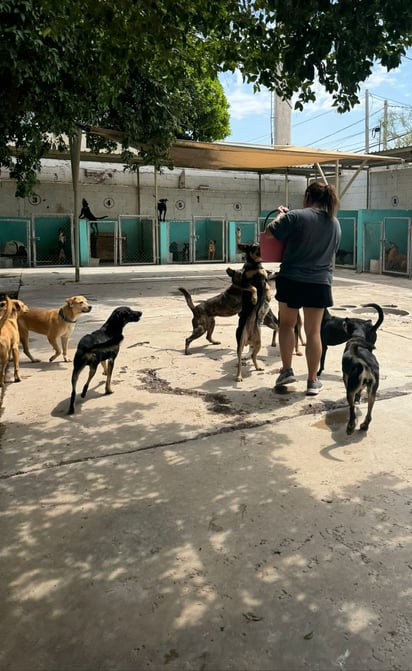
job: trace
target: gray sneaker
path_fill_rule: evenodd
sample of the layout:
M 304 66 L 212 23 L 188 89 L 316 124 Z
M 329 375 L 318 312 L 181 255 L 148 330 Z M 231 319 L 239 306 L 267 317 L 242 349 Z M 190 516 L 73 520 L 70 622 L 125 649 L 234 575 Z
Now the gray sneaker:
M 295 383 L 296 379 L 292 368 L 282 370 L 281 371 L 277 379 L 275 384 L 275 388 L 284 386 L 290 384 Z
M 320 380 L 312 381 L 313 380 L 308 380 L 307 384 L 307 388 L 306 395 L 309 396 L 314 396 L 316 395 L 322 390 L 323 386 Z

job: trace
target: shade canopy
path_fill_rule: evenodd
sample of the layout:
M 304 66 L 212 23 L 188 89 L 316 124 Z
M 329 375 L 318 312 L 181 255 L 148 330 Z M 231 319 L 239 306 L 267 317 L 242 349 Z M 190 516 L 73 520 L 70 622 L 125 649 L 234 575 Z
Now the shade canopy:
M 169 149 L 168 158 L 173 167 L 213 170 L 251 171 L 265 173 L 271 172 L 302 171 L 313 170 L 315 166 L 330 166 L 335 168 L 338 163 L 341 169 L 358 169 L 365 166 L 375 166 L 402 163 L 402 158 L 376 154 L 361 154 L 286 145 L 272 147 L 220 142 L 208 143 L 183 140 L 177 140 Z M 119 143 L 126 141 L 126 135 L 120 131 L 96 127 L 87 127 L 87 131 Z M 138 152 L 135 160 L 139 162 Z M 139 152 L 139 146 L 134 148 Z
M 200 143 L 184 141 L 178 141 L 170 148 L 170 158 L 175 165 L 181 167 L 223 170 L 233 170 L 267 172 L 275 172 L 298 167 L 305 168 L 312 168 L 317 164 L 323 166 L 328 165 L 335 166 L 337 162 L 342 169 L 355 169 L 362 165 L 376 165 L 402 162 L 400 158 L 382 157 L 377 155 L 348 153 L 287 145 L 283 146 L 265 147 L 232 144 L 226 143 Z

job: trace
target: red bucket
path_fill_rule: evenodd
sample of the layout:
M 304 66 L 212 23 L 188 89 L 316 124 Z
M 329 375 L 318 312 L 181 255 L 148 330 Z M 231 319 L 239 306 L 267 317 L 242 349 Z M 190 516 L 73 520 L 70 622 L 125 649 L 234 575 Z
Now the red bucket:
M 285 247 L 285 242 L 272 237 L 264 232 L 260 232 L 260 248 L 262 260 L 264 262 L 278 262 L 282 261 L 284 251 Z

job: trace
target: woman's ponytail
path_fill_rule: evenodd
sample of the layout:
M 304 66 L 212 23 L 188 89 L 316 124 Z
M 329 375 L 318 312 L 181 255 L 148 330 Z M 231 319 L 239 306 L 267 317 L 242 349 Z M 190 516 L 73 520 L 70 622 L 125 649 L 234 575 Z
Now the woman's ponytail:
M 323 206 L 329 217 L 331 219 L 335 216 L 339 206 L 339 200 L 337 196 L 335 187 L 333 185 L 325 184 L 316 181 L 311 183 L 307 188 L 305 192 L 304 201 L 306 205 L 317 203 Z

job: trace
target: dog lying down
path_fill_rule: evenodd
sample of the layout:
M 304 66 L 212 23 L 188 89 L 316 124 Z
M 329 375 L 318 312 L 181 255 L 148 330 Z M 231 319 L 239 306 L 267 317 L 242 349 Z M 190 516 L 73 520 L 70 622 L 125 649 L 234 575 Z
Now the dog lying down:
M 379 384 L 379 365 L 376 358 L 372 352 L 374 345 L 369 342 L 362 336 L 356 336 L 349 339 L 346 345 L 342 359 L 342 368 L 343 376 L 349 407 L 349 418 L 346 431 L 348 435 L 352 434 L 355 428 L 356 422 L 355 403 L 359 403 L 362 390 L 366 388 L 368 396 L 368 406 L 367 413 L 364 420 L 360 426 L 360 430 L 367 431 L 372 418 L 372 410 L 375 402 L 376 394 Z
M 96 372 L 98 365 L 102 363 L 106 375 L 105 394 L 112 394 L 111 379 L 115 360 L 119 352 L 120 344 L 123 339 L 123 329 L 129 322 L 139 322 L 143 312 L 133 310 L 125 305 L 115 309 L 101 328 L 82 337 L 78 344 L 73 363 L 72 381 L 72 390 L 68 414 L 74 414 L 75 410 L 76 384 L 81 371 L 89 365 L 89 374 L 80 396 L 85 397 L 90 383 Z

